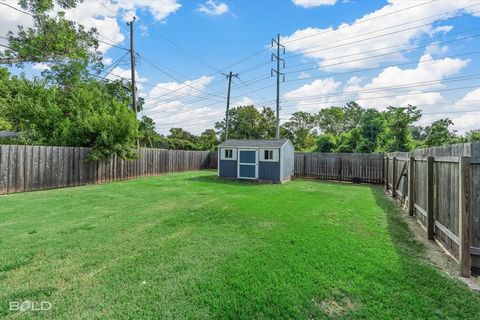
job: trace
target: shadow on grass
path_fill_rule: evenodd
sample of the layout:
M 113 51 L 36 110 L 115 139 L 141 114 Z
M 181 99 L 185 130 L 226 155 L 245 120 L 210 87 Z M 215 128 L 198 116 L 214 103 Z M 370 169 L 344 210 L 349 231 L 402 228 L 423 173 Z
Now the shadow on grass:
M 393 243 L 398 253 L 404 261 L 407 256 L 413 256 L 420 257 L 424 256 L 425 251 L 425 247 L 415 239 L 415 236 L 402 216 L 404 213 L 397 203 L 389 199 L 387 194 L 386 195 L 382 186 L 378 185 L 379 186 L 370 186 L 371 191 L 375 199 L 377 205 L 385 212 L 387 220 L 387 228 Z
M 220 178 L 215 175 L 205 175 L 201 176 L 197 176 L 184 179 L 188 181 L 199 182 L 210 183 L 214 184 L 233 185 L 254 186 L 261 185 L 261 183 L 254 182 L 246 180 Z

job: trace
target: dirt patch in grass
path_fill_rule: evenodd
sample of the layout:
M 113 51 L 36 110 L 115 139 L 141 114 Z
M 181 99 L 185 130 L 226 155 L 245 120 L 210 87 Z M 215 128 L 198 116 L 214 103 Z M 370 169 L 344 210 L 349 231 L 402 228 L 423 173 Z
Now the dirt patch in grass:
M 339 299 L 330 299 L 319 301 L 314 300 L 314 302 L 324 313 L 330 317 L 336 317 L 343 316 L 353 310 L 357 309 L 357 304 L 353 302 L 348 298 L 344 297 Z

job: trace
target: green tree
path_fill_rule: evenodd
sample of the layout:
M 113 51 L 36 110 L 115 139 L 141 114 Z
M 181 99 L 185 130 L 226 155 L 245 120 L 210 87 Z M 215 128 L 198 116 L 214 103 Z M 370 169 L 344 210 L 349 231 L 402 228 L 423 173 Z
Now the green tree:
M 329 108 L 321 109 L 318 114 L 318 123 L 319 127 L 324 133 L 328 133 L 337 136 L 345 130 L 345 115 L 344 110 L 340 107 L 331 107 Z
M 354 101 L 349 101 L 342 109 L 344 113 L 344 129 L 346 130 L 350 130 L 356 128 L 360 126 L 363 115 L 365 111 L 365 109 L 364 109 Z
M 336 139 L 332 134 L 326 133 L 327 134 L 322 134 L 317 137 L 316 142 L 316 151 L 321 152 L 329 152 L 327 153 L 333 152 L 336 148 Z
M 215 148 L 220 142 L 214 129 L 207 129 L 203 132 L 202 132 L 198 138 L 198 144 L 201 150 L 214 150 Z
M 154 145 L 154 144 L 158 139 L 160 137 L 158 133 L 156 132 L 155 127 L 155 123 L 153 119 L 149 117 L 145 116 L 144 115 L 139 123 L 139 139 L 140 145 L 145 146 L 149 146 L 151 149 Z
M 0 54 L 0 64 L 15 64 L 20 66 L 27 62 L 44 62 L 56 64 L 61 61 L 81 61 L 85 63 L 89 62 L 101 68 L 101 55 L 98 51 L 98 46 L 97 33 L 95 29 L 86 30 L 82 25 L 78 25 L 71 21 L 65 19 L 64 14 L 61 10 L 54 15 L 54 6 L 58 6 L 61 9 L 68 9 L 76 7 L 80 0 L 19 0 L 18 2 L 22 9 L 30 12 L 33 18 L 33 26 L 28 28 L 19 25 L 17 30 L 10 30 L 8 33 L 9 48 Z
M 334 152 L 343 153 L 352 153 L 356 151 L 359 142 L 361 138 L 361 134 L 359 129 L 355 128 L 348 131 L 343 132 L 338 136 L 337 141 L 337 147 Z
M 269 108 L 263 108 L 260 113 L 253 105 L 249 106 L 241 106 L 230 109 L 229 116 L 229 139 L 257 139 L 274 138 L 275 134 L 275 119 L 273 111 Z M 225 136 L 225 119 L 215 124 L 215 128 L 220 132 L 221 139 L 223 140 Z
M 480 129 L 476 129 L 478 130 L 472 130 L 467 132 L 465 136 L 466 141 L 471 142 L 480 142 Z
M 412 124 L 420 119 L 421 115 L 421 111 L 414 106 L 409 105 L 406 107 L 395 107 L 389 106 L 385 114 L 387 122 L 387 130 L 385 136 L 385 151 L 410 151 L 414 145 L 412 134 Z
M 92 80 L 79 83 L 68 90 L 64 90 L 57 86 L 48 86 L 44 80 L 36 79 L 30 81 L 23 77 L 12 76 L 4 69 L 0 69 L 0 89 L 2 93 L 0 100 L 0 116 L 6 120 L 11 126 L 12 130 L 23 133 L 17 143 L 44 144 L 67 146 L 83 146 L 93 148 L 89 158 L 95 159 L 106 158 L 115 153 L 122 157 L 134 157 L 133 146 L 138 133 L 138 126 L 137 121 L 126 100 L 128 93 L 124 92 L 116 96 L 111 95 L 112 90 L 120 92 L 125 89 L 120 82 L 107 82 Z
M 293 144 L 296 150 L 308 150 L 312 148 L 315 144 L 316 132 L 314 129 L 316 126 L 316 116 L 307 112 L 300 111 L 292 114 L 290 118 L 287 122 L 282 125 L 283 130 L 282 130 L 284 137 L 288 138 Z
M 370 153 L 371 152 L 378 151 L 380 147 L 380 141 L 382 136 L 385 132 L 386 125 L 386 121 L 383 114 L 375 109 L 369 109 L 362 113 L 360 123 L 360 140 L 357 145 L 355 151 L 358 152 Z
M 424 141 L 424 145 L 428 147 L 439 146 L 456 143 L 460 142 L 459 136 L 458 138 L 455 133 L 449 130 L 449 126 L 453 125 L 453 121 L 447 118 L 443 119 L 440 119 L 434 122 L 429 126 L 425 129 L 426 133 L 426 137 Z

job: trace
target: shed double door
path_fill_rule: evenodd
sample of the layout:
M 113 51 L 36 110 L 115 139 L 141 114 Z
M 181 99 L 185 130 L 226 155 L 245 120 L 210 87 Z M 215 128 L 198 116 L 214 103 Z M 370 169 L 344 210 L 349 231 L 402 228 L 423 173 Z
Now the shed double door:
M 257 150 L 247 149 L 238 149 L 238 178 L 245 179 L 258 179 L 258 154 Z

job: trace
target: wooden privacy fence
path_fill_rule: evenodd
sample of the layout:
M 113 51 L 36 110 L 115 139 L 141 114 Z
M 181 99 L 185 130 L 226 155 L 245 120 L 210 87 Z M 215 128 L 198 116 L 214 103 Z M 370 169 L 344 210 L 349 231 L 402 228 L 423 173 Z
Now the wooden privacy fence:
M 383 183 L 384 176 L 383 167 L 383 154 L 379 153 L 372 153 L 368 154 L 360 153 L 295 153 L 294 172 L 295 177 L 345 181 L 354 181 L 372 183 Z
M 410 153 L 391 153 L 385 156 L 385 187 L 391 194 L 395 198 L 407 207 L 409 215 L 416 217 L 418 222 L 423 226 L 429 239 L 435 239 L 458 261 L 460 275 L 469 277 L 471 266 L 480 267 L 480 144 L 462 144 L 450 146 L 416 150 Z
M 136 178 L 182 171 L 205 169 L 209 168 L 209 151 L 191 151 L 152 149 L 139 149 L 139 159 L 133 160 L 124 160 L 116 156 L 104 161 L 85 161 L 90 149 L 81 147 L 28 146 L 18 145 L 0 145 L 0 194 L 75 186 Z
M 383 159 L 384 157 L 382 153 L 316 153 L 296 152 L 294 159 L 294 177 L 301 178 L 308 178 L 343 181 L 352 181 L 356 179 L 361 182 L 380 184 L 384 182 L 383 171 Z M 210 168 L 216 170 L 218 157 L 217 151 L 210 154 Z

